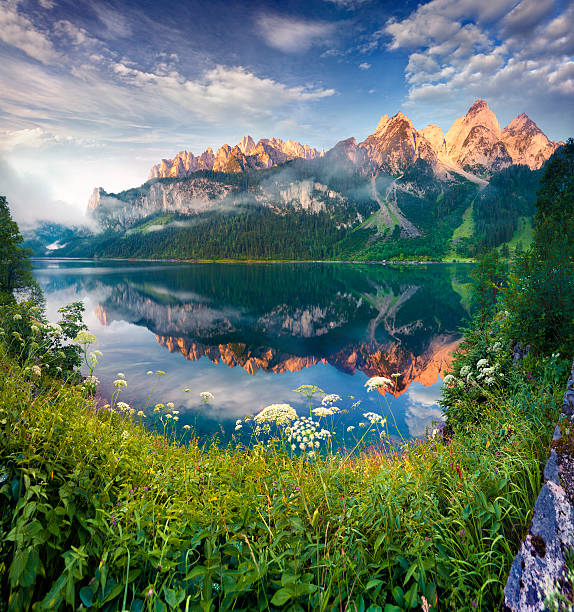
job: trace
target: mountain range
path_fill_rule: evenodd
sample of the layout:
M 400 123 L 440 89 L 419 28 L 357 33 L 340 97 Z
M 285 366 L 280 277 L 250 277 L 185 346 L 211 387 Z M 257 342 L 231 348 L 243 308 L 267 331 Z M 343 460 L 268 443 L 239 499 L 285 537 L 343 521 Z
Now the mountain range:
M 349 137 L 325 152 L 295 141 L 272 138 L 256 141 L 246 135 L 234 146 L 224 145 L 215 152 L 210 148 L 199 155 L 184 151 L 151 167 L 148 180 L 139 187 L 115 194 L 96 187 L 89 200 L 88 213 L 103 229 L 93 236 L 69 240 L 54 254 L 143 257 L 211 258 L 335 258 L 372 259 L 469 257 L 488 247 L 528 242 L 529 228 L 541 168 L 562 143 L 551 141 L 525 113 L 517 116 L 503 130 L 485 100 L 476 100 L 465 115 L 456 119 L 446 134 L 435 124 L 416 131 L 411 120 L 400 111 L 392 117 L 383 114 L 374 132 L 361 142 Z

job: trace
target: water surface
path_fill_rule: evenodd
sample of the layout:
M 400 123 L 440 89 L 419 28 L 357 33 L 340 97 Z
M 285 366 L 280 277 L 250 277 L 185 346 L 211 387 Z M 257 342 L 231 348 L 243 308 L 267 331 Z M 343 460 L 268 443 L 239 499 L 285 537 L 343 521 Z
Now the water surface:
M 34 274 L 45 292 L 49 318 L 57 320 L 57 309 L 70 301 L 83 300 L 86 307 L 85 319 L 103 354 L 97 369 L 102 396 L 109 397 L 117 372 L 124 372 L 129 385 L 120 398 L 138 409 L 157 402 L 174 402 L 181 413 L 179 425 L 193 424 L 201 435 L 217 434 L 226 440 L 232 433 L 235 421 L 272 403 L 291 403 L 300 414 L 308 414 L 307 399 L 292 390 L 305 383 L 342 396 L 339 406 L 350 411 L 342 416 L 341 430 L 364 421 L 363 412 L 374 411 L 389 417 L 392 433 L 408 438 L 421 436 L 432 422 L 442 418 L 437 402 L 440 393 L 441 377 L 460 338 L 459 327 L 465 317 L 464 298 L 470 266 L 452 265 L 255 264 L 184 264 L 145 262 L 40 259 L 34 261 Z M 364 385 L 370 376 L 400 373 L 394 394 L 367 393 Z M 215 399 L 204 405 L 198 394 L 204 390 L 213 393 Z M 148 370 L 164 370 L 167 374 L 159 380 L 145 375 Z M 350 409 L 360 399 L 360 406 Z

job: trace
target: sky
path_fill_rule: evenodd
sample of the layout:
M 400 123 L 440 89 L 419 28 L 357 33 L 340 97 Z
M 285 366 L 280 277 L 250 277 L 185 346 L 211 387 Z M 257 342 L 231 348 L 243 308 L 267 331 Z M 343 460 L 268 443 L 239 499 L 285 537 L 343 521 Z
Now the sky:
M 291 138 L 321 149 L 333 147 L 338 141 L 353 135 L 360 141 L 373 132 L 381 115 L 403 111 L 419 129 L 432 122 L 445 130 L 479 98 L 485 98 L 503 126 L 525 111 L 552 140 L 564 140 L 574 134 L 574 2 L 563 0 L 432 0 L 428 2 L 373 0 L 285 0 L 279 1 L 181 0 L 177 3 L 151 0 L 0 0 L 0 194 L 8 196 L 15 219 L 24 224 L 40 218 L 72 223 L 81 222 L 90 193 L 98 185 L 112 193 L 144 183 L 152 165 L 185 149 L 198 154 L 207 148 L 237 143 L 242 136 Z

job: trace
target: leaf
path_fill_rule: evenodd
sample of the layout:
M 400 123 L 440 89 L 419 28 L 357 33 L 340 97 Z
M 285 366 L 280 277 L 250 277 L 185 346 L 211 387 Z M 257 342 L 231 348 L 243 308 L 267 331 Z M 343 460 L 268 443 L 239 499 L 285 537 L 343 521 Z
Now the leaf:
M 171 607 L 169 608 L 175 609 L 177 606 L 176 592 L 172 589 L 168 589 L 167 587 L 164 587 L 164 591 L 165 599 L 166 603 Z
M 398 606 L 392 605 L 394 604 L 390 604 L 386 603 L 384 608 L 384 612 L 402 612 L 402 608 Z
M 93 598 L 94 594 L 91 588 L 86 586 L 81 589 L 79 595 L 83 605 L 87 608 L 91 607 L 93 603 Z
M 379 579 L 372 579 L 367 583 L 366 588 L 366 590 L 370 590 L 370 589 L 383 583 L 383 581 Z
M 274 595 L 271 601 L 272 605 L 282 606 L 289 601 L 292 597 L 290 590 L 286 588 L 280 588 Z

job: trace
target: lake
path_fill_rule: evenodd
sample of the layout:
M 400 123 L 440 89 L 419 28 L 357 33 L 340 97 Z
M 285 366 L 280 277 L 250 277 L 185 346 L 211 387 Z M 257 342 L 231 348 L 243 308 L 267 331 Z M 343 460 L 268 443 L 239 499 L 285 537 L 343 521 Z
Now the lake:
M 95 347 L 104 353 L 96 370 L 102 398 L 109 398 L 118 371 L 125 374 L 128 385 L 119 398 L 138 410 L 159 402 L 173 402 L 180 413 L 179 426 L 193 425 L 201 436 L 217 435 L 227 441 L 234 431 L 235 421 L 272 403 L 290 403 L 301 415 L 310 414 L 306 397 L 292 391 L 301 385 L 315 385 L 342 398 L 337 404 L 342 411 L 338 426 L 342 430 L 365 421 L 364 412 L 377 412 L 387 417 L 391 436 L 406 439 L 422 436 L 433 421 L 442 419 L 438 405 L 442 376 L 460 339 L 459 327 L 465 318 L 470 265 L 376 265 L 324 263 L 254 264 L 181 263 L 35 259 L 34 274 L 45 293 L 49 319 L 58 320 L 57 308 L 72 301 L 82 300 L 86 306 L 85 321 L 99 340 Z M 400 373 L 393 393 L 366 392 L 365 383 L 371 376 L 389 376 Z M 215 397 L 205 405 L 199 394 L 207 390 Z M 164 377 L 147 376 L 148 370 L 167 372 Z

